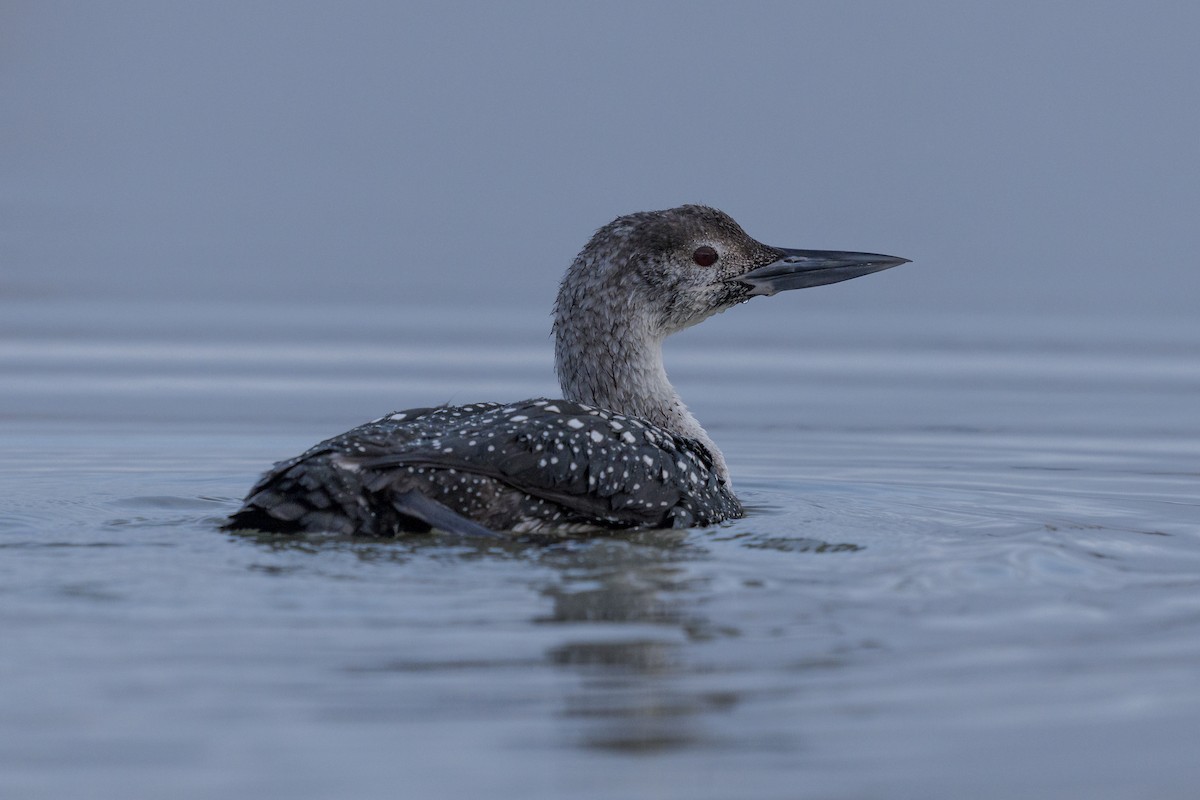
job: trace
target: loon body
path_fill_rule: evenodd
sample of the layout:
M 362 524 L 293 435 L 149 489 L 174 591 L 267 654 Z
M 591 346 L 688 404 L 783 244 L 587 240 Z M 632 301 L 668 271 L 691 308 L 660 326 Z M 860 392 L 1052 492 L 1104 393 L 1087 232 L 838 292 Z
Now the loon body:
M 841 281 L 905 263 L 906 259 L 876 254 L 775 248 L 751 239 L 726 213 L 692 204 L 669 210 L 629 214 L 600 229 L 575 259 L 562 281 L 554 311 L 555 361 L 564 398 L 414 409 L 393 413 L 320 443 L 296 458 L 278 463 L 261 478 L 225 527 L 289 532 L 318 531 L 384 536 L 437 529 L 472 535 L 494 535 L 498 532 L 577 532 L 610 529 L 680 527 L 712 524 L 742 515 L 723 456 L 668 382 L 660 348 L 665 337 L 758 295 Z

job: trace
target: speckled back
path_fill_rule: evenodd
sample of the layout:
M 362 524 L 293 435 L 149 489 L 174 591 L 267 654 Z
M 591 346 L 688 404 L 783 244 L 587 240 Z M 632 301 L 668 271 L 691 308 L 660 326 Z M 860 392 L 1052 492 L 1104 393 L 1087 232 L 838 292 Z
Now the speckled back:
M 536 399 L 510 404 L 482 403 L 453 407 L 412 409 L 391 414 L 318 444 L 297 458 L 277 464 L 256 486 L 247 502 L 271 513 L 271 506 L 285 502 L 295 506 L 282 509 L 299 527 L 392 534 L 406 528 L 389 498 L 414 489 L 470 519 L 495 530 L 534 531 L 642 527 L 684 527 L 710 524 L 742 514 L 741 504 L 715 473 L 711 456 L 702 446 L 638 419 L 565 400 Z

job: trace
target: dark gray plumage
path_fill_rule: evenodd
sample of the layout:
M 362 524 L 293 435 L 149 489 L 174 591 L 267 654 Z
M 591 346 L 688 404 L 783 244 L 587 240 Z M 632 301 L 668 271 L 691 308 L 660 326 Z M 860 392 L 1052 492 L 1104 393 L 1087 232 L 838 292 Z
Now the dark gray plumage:
M 662 361 L 663 338 L 757 295 L 843 280 L 904 263 L 905 259 L 874 254 L 780 249 L 753 240 L 725 213 L 700 205 L 624 216 L 599 230 L 566 272 L 555 307 L 556 368 L 565 399 L 416 409 L 391 414 L 321 443 L 296 458 L 278 463 L 260 479 L 226 527 L 281 531 L 321 531 L 386 536 L 434 528 L 472 535 L 494 535 L 495 531 L 558 532 L 707 525 L 742 515 L 723 456 L 669 383 Z

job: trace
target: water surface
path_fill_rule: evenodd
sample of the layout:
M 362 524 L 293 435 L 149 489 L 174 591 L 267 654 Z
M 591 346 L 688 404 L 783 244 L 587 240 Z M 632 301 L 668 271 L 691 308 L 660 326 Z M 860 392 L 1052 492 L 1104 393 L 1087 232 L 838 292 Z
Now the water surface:
M 716 528 L 501 545 L 426 535 L 398 542 L 235 535 L 217 529 L 262 468 L 326 436 L 399 407 L 554 394 L 546 313 L 539 309 L 144 304 L 26 299 L 0 302 L 0 710 L 0 792 L 6 797 L 411 797 L 912 798 L 935 797 L 1192 797 L 1200 772 L 1195 746 L 1200 726 L 1200 325 L 1193 320 L 894 314 L 853 320 L 797 306 L 734 311 L 668 344 L 667 369 L 727 457 L 749 516 Z

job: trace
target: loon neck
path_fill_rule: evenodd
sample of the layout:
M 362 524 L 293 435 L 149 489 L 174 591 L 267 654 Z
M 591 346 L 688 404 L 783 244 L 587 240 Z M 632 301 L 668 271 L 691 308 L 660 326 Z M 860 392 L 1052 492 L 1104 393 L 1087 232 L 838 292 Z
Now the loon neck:
M 561 295 L 554 326 L 556 371 L 565 399 L 599 407 L 643 419 L 683 437 L 696 440 L 711 454 L 717 475 L 729 485 L 729 472 L 721 452 L 683 402 L 669 380 L 662 360 L 662 343 L 665 335 L 656 330 L 648 315 L 631 314 L 630 308 L 598 310 L 594 307 L 575 308 L 574 313 L 566 314 Z

